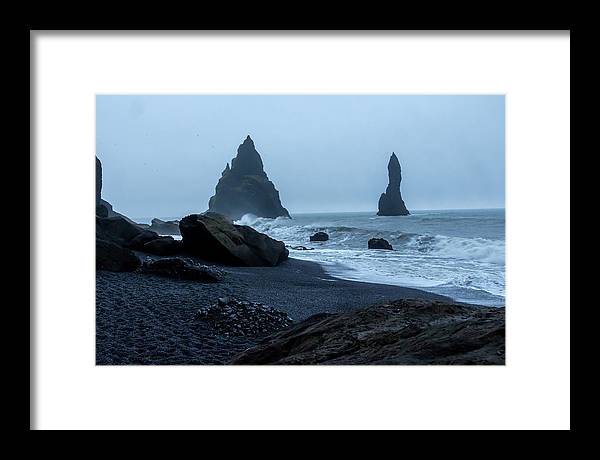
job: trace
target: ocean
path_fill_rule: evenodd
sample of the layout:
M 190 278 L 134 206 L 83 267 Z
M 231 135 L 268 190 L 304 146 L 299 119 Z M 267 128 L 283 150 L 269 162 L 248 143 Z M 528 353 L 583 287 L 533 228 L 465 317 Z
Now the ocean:
M 294 214 L 292 219 L 283 218 L 269 219 L 246 215 L 236 223 L 248 225 L 276 239 L 283 241 L 289 246 L 305 246 L 314 250 L 296 250 L 289 247 L 290 257 L 318 262 L 330 275 L 344 279 L 413 287 L 448 296 L 458 301 L 489 306 L 505 306 L 505 209 L 485 209 L 481 210 L 455 210 L 411 211 L 411 215 L 394 217 L 375 216 L 375 212 Z M 392 244 L 394 251 L 367 249 L 369 238 L 384 238 Z M 318 231 L 329 233 L 330 240 L 326 242 L 309 242 L 309 236 Z
M 479 210 L 451 210 L 411 211 L 411 215 L 394 217 L 376 216 L 374 212 L 293 214 L 291 219 L 284 218 L 270 219 L 247 215 L 235 223 L 249 226 L 287 244 L 291 257 L 317 262 L 331 275 L 343 279 L 412 287 L 447 296 L 457 301 L 489 306 L 505 307 L 505 209 L 483 209 Z M 370 238 L 384 238 L 392 244 L 394 251 L 367 249 L 367 243 Z M 329 233 L 328 242 L 310 242 L 308 237 L 318 231 Z M 303 246 L 311 250 L 292 249 L 291 246 Z M 170 220 L 178 217 L 169 217 L 162 220 Z

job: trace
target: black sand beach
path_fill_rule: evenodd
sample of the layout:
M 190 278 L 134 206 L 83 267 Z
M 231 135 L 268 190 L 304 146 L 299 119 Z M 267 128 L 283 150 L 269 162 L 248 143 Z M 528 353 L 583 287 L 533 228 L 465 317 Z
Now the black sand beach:
M 261 338 L 241 337 L 219 333 L 202 322 L 194 321 L 198 309 L 216 302 L 218 298 L 231 296 L 237 299 L 263 303 L 286 312 L 294 321 L 301 321 L 315 314 L 344 312 L 381 302 L 409 298 L 450 300 L 444 297 L 415 289 L 342 280 L 329 276 L 318 264 L 290 258 L 277 267 L 219 267 L 225 274 L 221 283 L 208 283 L 173 279 L 138 273 L 97 271 L 96 284 L 96 363 L 102 365 L 143 364 L 224 364 L 243 351 L 257 344 Z

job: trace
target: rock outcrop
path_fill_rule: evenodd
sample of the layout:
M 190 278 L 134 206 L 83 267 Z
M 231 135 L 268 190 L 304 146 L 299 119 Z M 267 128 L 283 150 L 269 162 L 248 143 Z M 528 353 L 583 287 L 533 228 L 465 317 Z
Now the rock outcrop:
M 113 211 L 112 206 L 101 198 L 102 180 L 102 164 L 96 156 L 96 266 L 98 270 L 121 271 L 132 271 L 138 268 L 141 262 L 133 250 L 155 255 L 168 256 L 179 254 L 182 249 L 182 242 L 174 239 L 170 236 L 161 236 L 156 232 L 146 229 L 125 216 Z M 158 224 L 172 224 L 169 222 L 157 221 Z
M 141 251 L 145 244 L 154 240 L 160 237 L 157 233 L 147 230 L 143 230 L 143 231 L 127 242 L 125 244 L 131 249 L 137 250 Z
M 143 229 L 120 216 L 103 218 L 96 216 L 96 239 L 109 242 L 128 249 L 144 252 L 150 254 L 165 256 L 169 256 L 178 254 L 182 252 L 183 248 L 182 241 L 173 239 L 171 236 L 160 236 L 155 232 Z
M 223 275 L 217 269 L 204 265 L 199 264 L 190 259 L 178 257 L 170 257 L 154 260 L 146 260 L 141 267 L 141 273 L 151 274 L 163 277 L 204 282 L 209 283 L 217 283 Z
M 239 220 L 244 214 L 252 214 L 258 217 L 276 218 L 282 216 L 290 218 L 289 212 L 281 205 L 279 193 L 264 171 L 262 160 L 249 135 L 237 150 L 237 155 L 231 162 L 231 168 L 227 165 L 216 187 L 215 195 L 210 198 L 208 211 L 222 214 L 234 220 Z
M 205 260 L 236 266 L 275 266 L 288 258 L 288 252 L 283 242 L 275 240 L 264 234 L 260 233 L 248 226 L 234 224 L 223 215 L 209 212 L 202 214 L 195 214 L 184 217 L 180 222 L 180 230 L 182 237 L 184 252 L 200 257 Z
M 311 242 L 317 241 L 324 242 L 322 241 L 327 241 L 329 240 L 329 236 L 327 233 L 320 231 L 321 232 L 317 232 L 309 237 Z
M 400 188 L 400 184 L 402 179 L 401 174 L 401 169 L 400 164 L 396 155 L 392 153 L 388 166 L 388 170 L 389 182 L 385 193 L 382 194 L 379 200 L 378 207 L 378 211 L 377 215 L 382 216 L 404 216 L 410 214 L 406 207 L 401 195 Z
M 231 364 L 361 364 L 411 364 L 415 365 L 442 364 L 504 365 L 505 361 L 505 313 L 503 308 L 480 308 L 422 299 L 396 301 L 341 314 L 318 314 L 264 339 L 261 343 L 237 356 Z
M 371 249 L 376 249 L 393 250 L 393 248 L 391 244 L 386 240 L 382 238 L 373 238 L 368 241 L 368 248 Z
M 96 269 L 116 272 L 133 271 L 140 267 L 141 263 L 140 259 L 130 250 L 112 242 L 100 239 L 96 239 Z
M 143 232 L 146 236 L 147 241 L 151 241 L 152 237 L 157 238 L 160 236 L 154 232 L 150 233 L 146 233 L 141 228 L 120 216 L 108 217 L 104 218 L 97 216 L 96 219 L 96 238 L 111 242 L 123 246 L 129 246 L 130 243 Z

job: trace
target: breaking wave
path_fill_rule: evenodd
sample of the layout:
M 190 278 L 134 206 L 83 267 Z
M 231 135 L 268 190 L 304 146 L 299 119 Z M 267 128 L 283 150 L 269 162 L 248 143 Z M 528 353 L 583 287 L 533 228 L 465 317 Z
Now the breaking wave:
M 285 243 L 290 250 L 290 257 L 317 262 L 331 275 L 338 278 L 419 288 L 451 297 L 459 301 L 485 305 L 504 306 L 505 276 L 504 210 L 471 211 L 423 212 L 400 218 L 379 217 L 366 213 L 296 215 L 292 218 L 282 217 L 274 219 L 262 218 L 249 214 L 244 215 L 236 224 L 251 226 L 257 230 Z M 367 249 L 367 243 L 370 238 L 384 238 L 392 244 L 394 251 Z M 317 231 L 323 231 L 329 234 L 328 242 L 310 242 L 309 237 Z M 293 249 L 303 246 L 313 250 Z
M 302 225 L 297 225 L 294 220 L 286 217 L 280 217 L 273 219 L 257 217 L 251 214 L 247 214 L 234 223 L 241 225 L 247 225 L 276 239 L 283 241 L 289 245 L 305 245 L 309 240 L 310 235 L 318 231 L 326 231 L 330 237 L 327 245 L 332 248 L 345 249 L 366 249 L 366 242 L 371 238 L 385 238 L 396 248 L 411 252 L 440 258 L 470 260 L 504 265 L 505 244 L 503 240 L 495 240 L 478 237 L 472 238 L 438 235 L 397 232 L 381 230 L 374 230 L 356 227 L 327 225 L 318 222 L 314 222 Z

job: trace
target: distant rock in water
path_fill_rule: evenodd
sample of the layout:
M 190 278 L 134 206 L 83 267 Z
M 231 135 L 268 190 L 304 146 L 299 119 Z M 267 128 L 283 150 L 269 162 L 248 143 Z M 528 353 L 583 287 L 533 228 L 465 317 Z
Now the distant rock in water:
M 231 168 L 228 163 L 216 187 L 215 195 L 209 199 L 209 211 L 225 215 L 234 220 L 239 220 L 244 214 L 252 214 L 258 217 L 276 218 L 281 216 L 290 217 L 289 212 L 281 204 L 279 193 L 264 171 L 261 158 L 255 147 L 251 138 L 248 136 L 238 149 L 237 155 L 231 162 Z
M 287 259 L 289 253 L 283 242 L 275 240 L 266 235 L 259 232 L 248 226 L 234 224 L 223 215 L 209 212 L 202 214 L 195 214 L 184 217 L 180 222 L 180 230 L 182 237 L 184 252 L 199 257 L 205 260 L 236 266 L 275 266 Z
M 401 169 L 400 164 L 396 155 L 392 153 L 388 166 L 389 183 L 386 189 L 386 192 L 381 195 L 378 205 L 378 211 L 377 215 L 382 216 L 402 216 L 410 214 L 405 205 L 400 192 L 400 184 L 402 179 L 401 174 Z
M 329 236 L 327 233 L 319 231 L 314 234 L 310 236 L 310 241 L 327 241 L 329 240 Z
M 386 240 L 382 238 L 373 238 L 368 241 L 368 248 L 371 249 L 378 249 L 393 250 L 393 248 L 391 244 Z
M 164 221 L 157 218 L 151 219 L 151 224 L 147 229 L 158 233 L 164 235 L 180 235 L 179 228 L 179 220 Z

